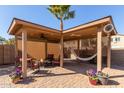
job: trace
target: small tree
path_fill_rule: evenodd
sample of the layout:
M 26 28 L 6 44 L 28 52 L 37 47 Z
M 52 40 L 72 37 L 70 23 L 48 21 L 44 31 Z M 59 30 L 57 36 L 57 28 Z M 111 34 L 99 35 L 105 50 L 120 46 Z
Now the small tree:
M 4 44 L 13 45 L 15 44 L 15 38 L 10 38 L 10 39 L 3 41 L 6 43 Z
M 6 39 L 0 36 L 0 43 L 4 44 L 2 43 L 6 41 Z
M 61 38 L 61 47 L 60 60 L 60 65 L 62 68 L 63 64 L 63 33 L 62 35 L 63 29 L 63 20 L 67 20 L 71 18 L 74 18 L 75 14 L 75 11 L 70 11 L 70 5 L 51 5 L 47 8 L 59 21 L 60 19 L 60 24 Z

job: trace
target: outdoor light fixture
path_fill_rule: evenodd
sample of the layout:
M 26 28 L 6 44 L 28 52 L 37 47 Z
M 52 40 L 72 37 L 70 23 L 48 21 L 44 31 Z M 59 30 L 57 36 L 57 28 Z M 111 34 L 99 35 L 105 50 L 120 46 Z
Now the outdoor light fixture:
M 45 38 L 44 34 L 41 34 L 40 37 L 41 39 L 45 39 Z
M 114 31 L 114 28 L 112 24 L 108 24 L 104 26 L 103 31 L 108 34 L 112 32 L 113 29 Z

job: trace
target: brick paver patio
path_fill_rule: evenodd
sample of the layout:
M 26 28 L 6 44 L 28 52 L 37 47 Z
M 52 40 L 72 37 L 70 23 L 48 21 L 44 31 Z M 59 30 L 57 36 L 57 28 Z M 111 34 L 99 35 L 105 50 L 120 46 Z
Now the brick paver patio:
M 113 68 L 109 69 L 108 68 L 104 68 L 103 71 L 104 72 L 108 73 L 111 77 L 108 83 L 108 85 L 99 85 L 95 86 L 91 85 L 88 81 L 88 77 L 85 74 L 86 70 L 90 68 L 95 68 L 96 66 L 92 64 L 88 64 L 84 62 L 80 63 L 72 62 L 67 62 L 66 64 L 65 62 L 64 68 L 58 67 L 45 68 L 41 68 L 39 72 L 35 71 L 30 71 L 28 74 L 29 77 L 27 78 L 23 81 L 21 81 L 17 84 L 13 84 L 11 83 L 11 79 L 9 78 L 9 74 L 10 74 L 14 67 L 15 66 L 0 66 L 0 87 L 4 88 L 5 87 L 9 88 L 12 87 L 16 87 L 23 88 L 21 87 L 30 88 L 40 88 L 38 87 L 45 88 L 79 88 L 96 87 L 113 87 L 111 88 L 120 87 L 124 87 L 124 68 L 122 67 L 117 66 L 113 66 Z

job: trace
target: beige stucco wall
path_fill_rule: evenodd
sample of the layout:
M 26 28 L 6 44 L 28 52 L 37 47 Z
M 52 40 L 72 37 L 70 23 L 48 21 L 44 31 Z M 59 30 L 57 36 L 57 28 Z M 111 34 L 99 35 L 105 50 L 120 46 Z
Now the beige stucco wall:
M 112 57 L 111 55 L 112 59 L 111 57 L 112 61 L 111 60 L 112 64 L 122 66 L 124 66 L 124 50 L 112 50 Z
M 54 57 L 57 58 L 59 57 L 60 53 L 60 48 L 59 44 L 53 43 L 48 43 L 48 54 L 54 54 Z
M 112 49 L 112 53 L 110 54 L 112 54 L 111 58 L 112 62 L 111 60 L 112 64 L 122 66 L 124 66 L 124 35 L 117 35 L 110 37 L 116 39 L 114 38 L 118 38 L 119 36 L 120 40 L 121 41 L 116 42 L 114 39 L 113 42 L 111 42 Z
M 114 41 L 114 39 L 119 37 L 120 39 L 120 41 L 118 42 L 115 41 L 111 42 L 112 49 L 115 50 L 124 49 L 124 35 L 116 35 L 111 37 Z
M 27 51 L 28 55 L 32 57 L 33 58 L 35 58 L 39 60 L 42 58 L 43 59 L 45 59 L 45 43 L 43 42 L 37 42 L 31 41 L 27 41 Z M 59 44 L 52 43 L 48 43 L 48 51 L 47 52 L 51 54 L 54 54 L 54 56 L 56 59 L 59 55 L 60 47 L 59 49 Z M 18 50 L 21 51 L 22 47 L 21 40 L 18 40 Z

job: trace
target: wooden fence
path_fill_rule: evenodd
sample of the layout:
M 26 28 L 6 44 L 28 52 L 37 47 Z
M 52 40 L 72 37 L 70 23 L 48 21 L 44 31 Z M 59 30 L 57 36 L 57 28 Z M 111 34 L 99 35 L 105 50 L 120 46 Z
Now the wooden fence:
M 13 64 L 15 61 L 15 49 L 14 45 L 0 45 L 0 65 L 9 64 Z

